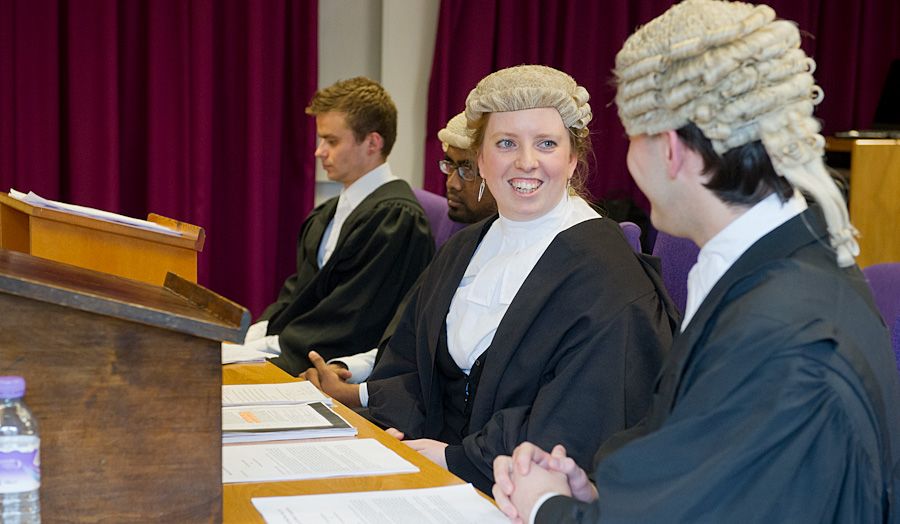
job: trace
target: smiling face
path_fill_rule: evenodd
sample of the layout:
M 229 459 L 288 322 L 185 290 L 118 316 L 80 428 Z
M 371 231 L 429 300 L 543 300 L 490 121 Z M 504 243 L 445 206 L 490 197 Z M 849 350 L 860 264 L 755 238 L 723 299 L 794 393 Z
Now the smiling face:
M 569 134 L 557 110 L 553 108 L 537 108 L 517 111 L 490 113 L 478 159 L 479 169 L 496 201 L 500 212 L 503 216 L 516 221 L 532 220 L 543 216 L 559 203 L 564 196 L 569 178 L 574 174 L 578 159 L 573 153 Z
M 375 167 L 381 162 L 380 153 L 374 150 L 371 142 L 377 139 L 372 135 L 378 135 L 372 132 L 361 142 L 357 142 L 353 132 L 347 124 L 345 112 L 326 112 L 316 115 L 316 129 L 319 141 L 314 155 L 319 159 L 330 180 L 340 183 L 347 187 Z

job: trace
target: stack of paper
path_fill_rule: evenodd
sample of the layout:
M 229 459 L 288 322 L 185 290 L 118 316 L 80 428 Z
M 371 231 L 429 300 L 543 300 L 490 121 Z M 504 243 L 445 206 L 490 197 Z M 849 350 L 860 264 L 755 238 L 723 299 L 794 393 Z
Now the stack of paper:
M 268 524 L 298 524 L 332 522 L 339 522 L 347 524 L 378 524 L 386 522 L 426 524 L 457 524 L 463 522 L 476 522 L 480 524 L 508 524 L 508 520 L 502 512 L 477 493 L 470 483 L 435 488 L 296 496 L 253 498 L 252 502 Z
M 357 430 L 327 406 L 320 402 L 305 404 L 240 406 L 223 407 L 222 419 L 223 423 L 223 443 L 268 441 L 357 435 Z
M 223 483 L 252 482 L 267 482 L 348 476 L 380 475 L 419 472 L 418 468 L 401 457 L 374 439 L 353 439 L 339 441 L 263 444 L 243 446 L 227 446 L 223 448 Z
M 223 407 L 238 406 L 269 405 L 300 404 L 315 402 L 331 405 L 332 401 L 311 383 L 304 381 L 268 384 L 224 385 L 222 389 L 223 394 L 222 403 Z
M 234 344 L 226 342 L 221 342 L 221 354 L 222 364 L 263 362 L 268 358 L 279 356 L 276 354 L 252 348 L 248 348 L 240 344 Z
M 10 188 L 9 196 L 33 206 L 70 213 L 114 223 L 121 224 L 170 235 L 181 236 L 181 232 L 156 223 L 117 214 L 92 208 L 45 199 L 32 192 L 26 194 Z

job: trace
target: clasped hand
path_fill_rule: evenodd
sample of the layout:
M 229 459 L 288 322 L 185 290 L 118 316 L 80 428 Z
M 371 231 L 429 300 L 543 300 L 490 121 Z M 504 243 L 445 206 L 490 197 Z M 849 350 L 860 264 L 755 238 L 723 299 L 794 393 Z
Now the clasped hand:
M 310 351 L 307 356 L 314 367 L 308 369 L 300 375 L 322 391 L 343 404 L 350 407 L 359 407 L 360 405 L 358 385 L 350 384 L 346 382 L 352 375 L 350 371 L 336 364 L 327 364 L 321 356 L 315 351 Z
M 586 473 L 567 454 L 563 445 L 558 445 L 549 453 L 528 442 L 517 446 L 511 456 L 500 455 L 494 460 L 493 467 L 495 483 L 492 490 L 494 498 L 499 508 L 515 523 L 526 522 L 536 502 L 546 493 L 555 493 L 576 498 L 581 501 L 590 502 L 597 498 L 596 488 L 590 481 Z

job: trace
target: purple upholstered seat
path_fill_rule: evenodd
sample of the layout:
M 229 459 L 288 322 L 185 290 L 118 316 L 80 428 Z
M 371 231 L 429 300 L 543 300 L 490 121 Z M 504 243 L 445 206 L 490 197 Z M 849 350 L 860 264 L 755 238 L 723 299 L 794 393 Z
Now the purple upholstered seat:
M 892 344 L 896 361 L 898 366 L 898 371 L 900 371 L 900 315 L 899 313 L 894 322 L 892 332 Z
M 673 236 L 660 230 L 657 234 L 653 249 L 652 254 L 660 258 L 663 282 L 669 294 L 681 313 L 684 313 L 687 295 L 687 275 L 697 259 L 699 248 L 692 240 Z
M 862 270 L 872 290 L 876 305 L 891 333 L 895 355 L 898 360 L 898 369 L 900 369 L 900 262 L 896 263 L 885 263 L 868 266 Z
M 640 243 L 641 231 L 640 227 L 635 223 L 627 221 L 619 222 L 621 228 L 633 250 L 637 253 L 641 253 L 641 247 Z
M 445 197 L 430 192 L 423 189 L 413 188 L 414 193 L 424 210 L 428 219 L 434 239 L 436 248 L 440 248 L 443 243 L 454 233 L 465 227 L 466 224 L 459 223 L 451 220 L 448 215 L 449 206 Z
M 900 263 L 886 263 L 869 266 L 862 270 L 872 290 L 878 308 L 888 327 L 892 327 L 893 322 L 900 312 Z

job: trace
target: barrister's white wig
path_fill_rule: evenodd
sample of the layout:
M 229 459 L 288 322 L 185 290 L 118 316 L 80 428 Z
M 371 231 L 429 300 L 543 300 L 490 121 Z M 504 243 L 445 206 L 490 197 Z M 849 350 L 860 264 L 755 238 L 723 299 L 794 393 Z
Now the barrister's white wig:
M 440 130 L 437 135 L 442 145 L 443 150 L 446 152 L 450 146 L 462 150 L 468 150 L 472 144 L 472 137 L 467 133 L 465 112 L 456 115 L 448 121 L 446 127 Z
M 583 87 L 578 85 L 572 77 L 563 72 L 547 66 L 537 65 L 522 65 L 499 70 L 483 78 L 469 94 L 466 101 L 466 117 L 469 122 L 474 122 L 487 113 L 514 111 L 539 108 L 555 108 L 559 113 L 566 127 L 578 131 L 579 135 L 587 135 L 587 126 L 592 118 L 588 91 Z
M 800 48 L 800 35 L 795 23 L 776 19 L 776 13 L 768 6 L 716 0 L 684 0 L 641 28 L 628 39 L 616 57 L 615 72 L 618 84 L 616 100 L 620 118 L 628 135 L 652 134 L 681 128 L 691 122 L 699 127 L 719 154 L 757 140 L 761 141 L 776 171 L 794 187 L 809 195 L 822 207 L 838 262 L 842 266 L 852 265 L 858 247 L 843 197 L 823 164 L 824 139 L 819 133 L 820 125 L 812 116 L 814 107 L 823 99 L 823 92 L 813 79 L 815 64 Z

